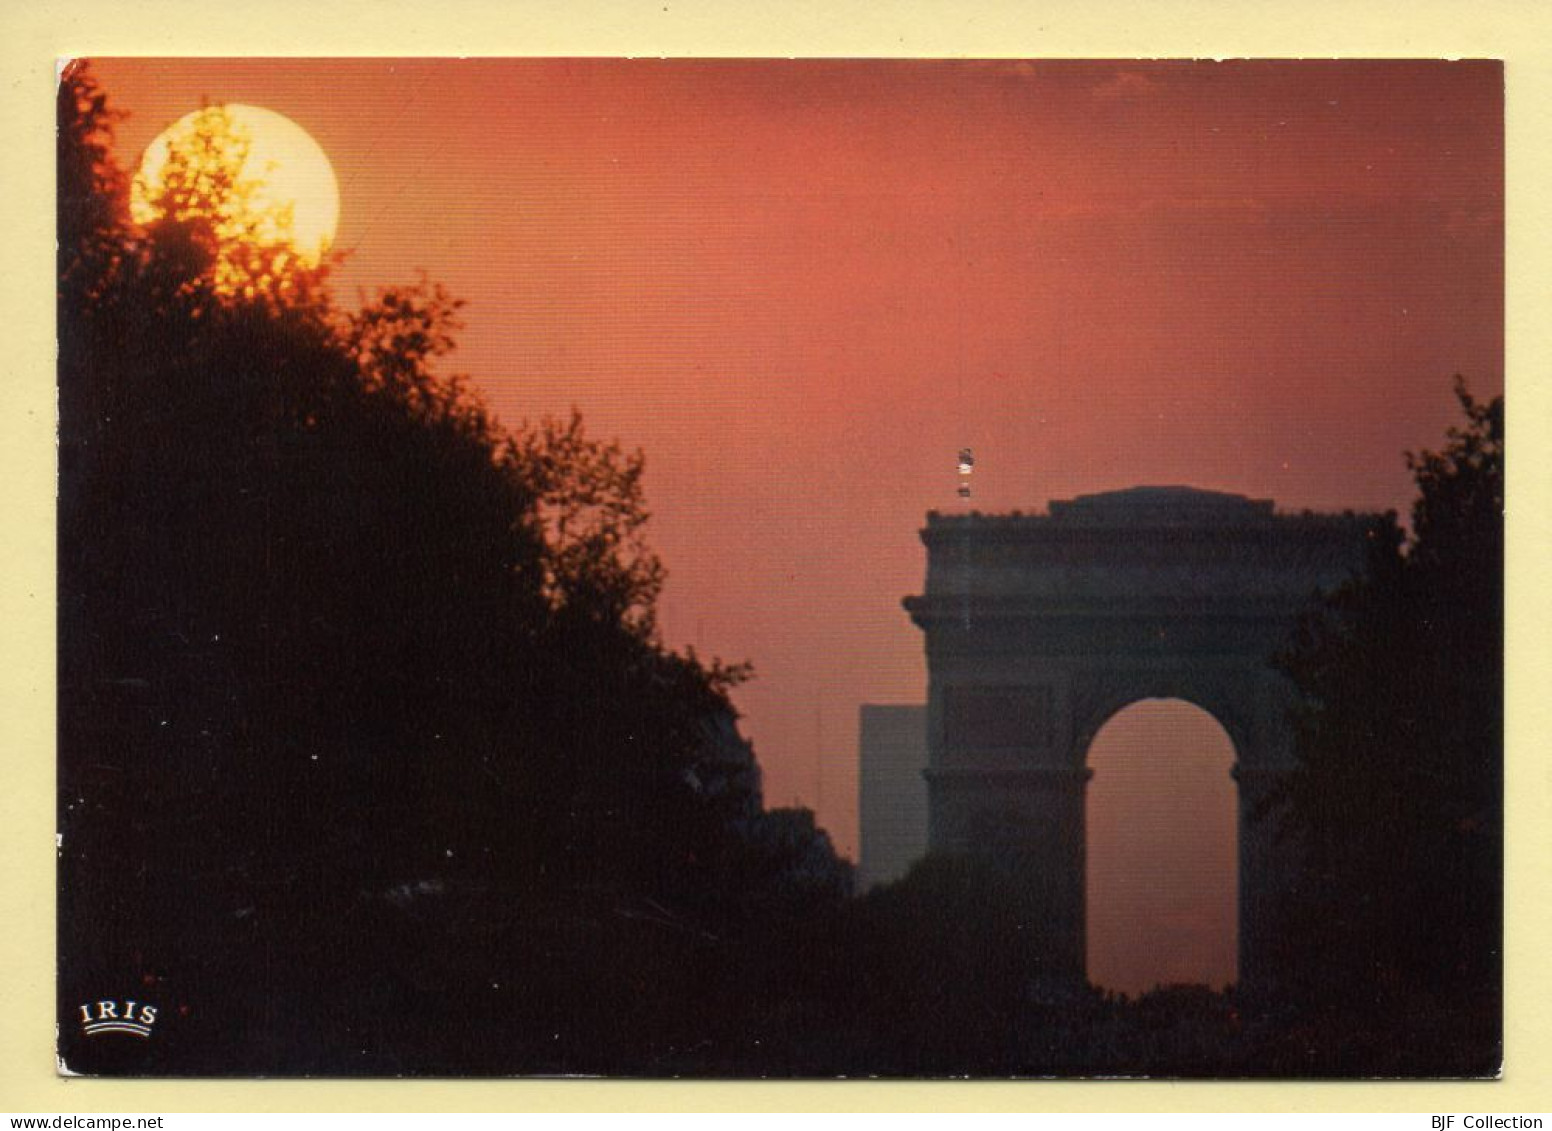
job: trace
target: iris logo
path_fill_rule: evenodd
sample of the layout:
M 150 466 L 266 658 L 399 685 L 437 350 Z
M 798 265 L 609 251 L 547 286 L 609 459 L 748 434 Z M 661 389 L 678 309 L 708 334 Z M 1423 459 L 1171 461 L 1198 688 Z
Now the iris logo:
M 157 1007 L 129 1000 L 124 1001 L 107 1000 L 79 1006 L 83 1030 L 89 1037 L 105 1033 L 124 1033 L 148 1040 L 157 1016 Z

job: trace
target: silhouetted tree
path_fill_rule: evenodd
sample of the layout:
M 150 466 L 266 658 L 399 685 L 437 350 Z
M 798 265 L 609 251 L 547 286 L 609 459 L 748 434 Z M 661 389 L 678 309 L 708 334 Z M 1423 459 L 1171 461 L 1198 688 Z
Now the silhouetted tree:
M 86 300 L 100 291 L 123 248 L 128 182 L 112 157 L 113 126 L 123 115 L 109 109 L 106 96 L 82 60 L 69 63 L 61 77 L 57 141 L 58 267 L 61 302 L 67 310 L 82 310 Z
M 214 107 L 172 152 L 156 214 L 134 224 L 111 146 L 112 112 L 85 67 L 72 66 L 60 82 L 60 729 L 62 1006 L 125 986 L 187 1014 L 139 1070 L 461 1070 L 490 1053 L 448 1020 L 482 1015 L 520 987 L 528 1004 L 498 1041 L 493 1071 L 640 1065 L 655 1040 L 695 1029 L 694 982 L 780 905 L 841 898 L 845 871 L 812 824 L 772 837 L 753 762 L 729 768 L 730 690 L 746 673 L 665 647 L 653 616 L 664 570 L 643 540 L 642 458 L 586 437 L 579 419 L 506 432 L 462 380 L 439 372 L 459 330 L 457 301 L 430 281 L 384 289 L 359 312 L 340 311 L 327 290 L 330 263 L 311 266 L 247 211 L 227 118 Z
M 1466 421 L 1450 430 L 1444 450 L 1407 456 L 1419 490 L 1408 539 L 1395 527 L 1373 547 L 1367 576 L 1334 594 L 1282 661 L 1306 702 L 1298 718 L 1298 766 L 1283 791 L 1287 829 L 1307 850 L 1307 862 L 1286 935 L 1289 963 L 1304 1001 L 1394 1019 L 1404 1030 L 1419 1009 L 1437 1005 L 1492 1020 L 1485 1041 L 1480 1025 L 1448 1038 L 1474 1068 L 1496 1068 L 1494 1043 L 1501 968 L 1502 859 L 1504 418 L 1502 397 L 1478 403 L 1458 379 L 1456 390 Z
M 836 956 L 821 976 L 830 982 L 822 994 L 837 1004 L 843 1025 L 862 1031 L 864 1055 L 846 1066 L 847 1071 L 903 1075 L 1009 1074 L 1021 1070 L 1020 1025 L 1042 1006 L 1072 998 L 1070 972 L 1056 969 L 1054 937 L 1037 899 L 1031 896 L 1031 878 L 1018 862 L 977 855 L 929 855 L 898 882 L 873 890 L 849 906 L 837 926 Z

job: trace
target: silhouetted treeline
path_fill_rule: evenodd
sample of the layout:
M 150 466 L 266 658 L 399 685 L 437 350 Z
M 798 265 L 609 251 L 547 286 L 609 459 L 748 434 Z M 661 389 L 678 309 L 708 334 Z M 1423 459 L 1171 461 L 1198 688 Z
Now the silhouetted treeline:
M 158 1002 L 165 1020 L 157 1040 L 104 1064 L 110 1042 L 64 1039 L 73 1066 L 185 1071 L 449 1070 L 467 1061 L 491 1017 L 521 1017 L 545 1045 L 491 1044 L 491 1070 L 533 1069 L 600 1039 L 641 1040 L 631 1017 L 666 1035 L 698 1008 L 707 948 L 734 946 L 768 920 L 839 900 L 849 873 L 807 815 L 762 809 L 758 770 L 727 698 L 742 672 L 664 648 L 653 620 L 663 570 L 642 540 L 641 459 L 586 437 L 577 419 L 508 433 L 437 362 L 452 346 L 458 304 L 429 282 L 384 290 L 361 312 L 341 311 L 327 293 L 327 269 L 299 265 L 282 244 L 238 247 L 245 226 L 222 196 L 241 184 L 230 153 L 208 144 L 172 156 L 181 171 L 153 224 L 132 225 L 109 131 L 114 117 L 86 69 L 72 67 L 60 85 L 60 727 L 62 1007 L 113 996 Z M 236 127 L 211 110 L 205 128 L 234 136 Z
M 1445 448 L 1407 456 L 1419 489 L 1408 536 L 1397 528 L 1373 544 L 1366 575 L 1335 594 L 1308 620 L 1280 663 L 1303 694 L 1297 729 L 1299 765 L 1282 790 L 1277 814 L 1304 849 L 1306 867 L 1285 908 L 1284 992 L 1307 1022 L 1386 1031 L 1396 1060 L 1440 1063 L 1440 1071 L 1474 1074 L 1497 1072 L 1501 1055 L 1504 695 L 1504 398 L 1479 403 L 1457 378 L 1456 392 L 1464 420 L 1450 430 Z
M 62 1055 L 76 1072 L 180 1074 L 1059 1075 L 1344 1075 L 1477 1071 L 1480 1044 L 1459 1053 L 1459 1030 L 1497 1033 L 1496 924 L 1501 836 L 1501 406 L 1465 402 L 1469 424 L 1443 455 L 1420 457 L 1416 543 L 1379 546 L 1372 581 L 1342 595 L 1288 663 L 1312 703 L 1283 817 L 1309 847 L 1311 866 L 1290 913 L 1288 999 L 1268 1005 L 1180 986 L 1128 1001 L 1074 985 L 1045 967 L 1045 928 L 1019 877 L 992 860 L 929 858 L 898 884 L 849 899 L 850 872 L 806 810 L 764 810 L 753 751 L 738 733 L 729 694 L 746 672 L 665 648 L 653 617 L 664 570 L 645 542 L 641 458 L 587 437 L 578 419 L 506 432 L 442 365 L 458 330 L 458 303 L 429 281 L 383 290 L 360 311 L 342 310 L 328 291 L 328 266 L 299 265 L 283 244 L 256 242 L 231 159 L 212 143 L 174 154 L 157 221 L 135 225 L 110 141 L 114 115 L 86 68 L 72 65 L 60 84 L 59 181 L 60 470 L 59 553 L 60 1018 Z M 151 1040 L 81 1037 L 77 1007 L 107 998 L 155 1004 L 162 1016 Z M 204 115 L 205 142 L 242 143 L 216 107 Z

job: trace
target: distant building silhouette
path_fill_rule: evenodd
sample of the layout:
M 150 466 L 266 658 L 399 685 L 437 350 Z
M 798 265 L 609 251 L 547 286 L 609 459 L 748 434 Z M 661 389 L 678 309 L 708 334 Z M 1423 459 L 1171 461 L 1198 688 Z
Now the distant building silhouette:
M 927 708 L 923 705 L 864 705 L 860 709 L 859 747 L 860 779 L 859 787 L 860 833 L 859 892 L 900 878 L 926 853 L 928 824 L 926 771 L 927 765 Z

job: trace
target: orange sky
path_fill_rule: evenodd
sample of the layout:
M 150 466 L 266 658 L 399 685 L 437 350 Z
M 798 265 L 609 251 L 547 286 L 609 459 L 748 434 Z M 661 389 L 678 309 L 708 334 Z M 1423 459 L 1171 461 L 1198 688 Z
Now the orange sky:
M 591 431 L 646 450 L 654 543 L 671 570 L 663 621 L 671 642 L 755 665 L 759 677 L 736 697 L 766 772 L 769 802 L 813 804 L 843 850 L 855 852 L 856 719 L 859 703 L 921 701 L 925 680 L 920 637 L 898 604 L 921 586 L 925 555 L 915 535 L 928 508 L 957 509 L 955 453 L 975 448 L 975 507 L 1040 509 L 1049 498 L 1147 483 L 1183 483 L 1274 498 L 1285 508 L 1405 508 L 1411 493 L 1402 450 L 1436 444 L 1455 417 L 1449 378 L 1459 370 L 1480 395 L 1501 391 L 1503 302 L 1502 70 L 1494 63 L 1211 63 L 102 60 L 96 70 L 113 100 L 134 115 L 118 132 L 126 165 L 157 132 L 206 98 L 274 108 L 306 127 L 334 160 L 342 188 L 342 297 L 425 270 L 470 302 L 458 362 L 508 422 L 581 408 Z

